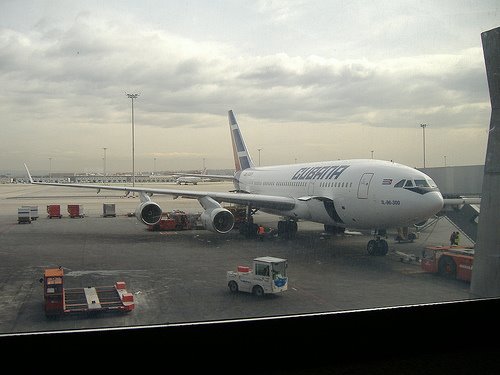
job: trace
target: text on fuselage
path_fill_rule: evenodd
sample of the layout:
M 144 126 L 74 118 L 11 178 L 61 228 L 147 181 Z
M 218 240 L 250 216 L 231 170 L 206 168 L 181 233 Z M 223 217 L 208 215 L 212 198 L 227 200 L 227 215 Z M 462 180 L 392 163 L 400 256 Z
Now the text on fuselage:
M 341 165 L 339 166 L 331 166 L 313 167 L 309 167 L 301 168 L 293 175 L 292 180 L 306 180 L 319 179 L 323 180 L 330 179 L 337 179 L 343 171 L 345 171 L 350 165 Z

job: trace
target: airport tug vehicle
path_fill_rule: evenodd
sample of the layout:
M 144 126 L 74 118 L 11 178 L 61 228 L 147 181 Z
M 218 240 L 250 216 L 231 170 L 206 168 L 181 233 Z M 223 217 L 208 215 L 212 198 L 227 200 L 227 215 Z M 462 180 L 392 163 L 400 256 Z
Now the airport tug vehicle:
M 445 277 L 471 282 L 474 256 L 475 251 L 473 247 L 451 246 L 431 246 L 425 248 L 421 264 L 422 269 L 426 272 L 439 274 Z
M 287 260 L 269 256 L 255 258 L 253 261 L 253 268 L 245 266 L 238 266 L 236 271 L 227 271 L 227 280 L 228 286 L 231 292 L 236 292 L 240 291 L 245 292 L 252 293 L 257 296 L 262 296 L 265 294 L 274 294 L 286 291 L 288 287 L 287 266 Z
M 39 280 L 43 282 L 44 292 L 44 309 L 47 317 L 52 317 L 75 313 L 92 313 L 106 311 L 129 312 L 135 308 L 133 295 L 127 291 L 125 282 L 119 281 L 112 286 L 108 286 L 77 288 L 65 288 L 63 282 L 64 276 L 64 272 L 62 268 L 51 268 L 45 270 L 43 279 Z

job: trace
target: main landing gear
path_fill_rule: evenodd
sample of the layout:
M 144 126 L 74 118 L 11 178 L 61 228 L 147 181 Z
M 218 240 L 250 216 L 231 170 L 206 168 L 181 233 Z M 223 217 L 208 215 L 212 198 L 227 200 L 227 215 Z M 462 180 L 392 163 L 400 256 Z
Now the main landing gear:
M 294 237 L 297 232 L 298 228 L 297 222 L 294 220 L 287 219 L 289 220 L 280 220 L 278 223 L 278 234 L 280 237 L 289 238 Z
M 240 225 L 239 230 L 240 234 L 244 235 L 248 238 L 252 238 L 257 237 L 258 231 L 258 225 L 254 223 L 253 219 L 253 215 L 258 211 L 255 209 L 253 209 L 251 205 L 248 205 L 247 208 L 246 217 L 246 221 Z
M 386 234 L 385 230 L 378 230 L 375 239 L 369 241 L 367 245 L 367 251 L 369 255 L 376 256 L 385 256 L 388 252 L 388 244 L 386 240 L 381 238 L 382 234 L 384 237 Z

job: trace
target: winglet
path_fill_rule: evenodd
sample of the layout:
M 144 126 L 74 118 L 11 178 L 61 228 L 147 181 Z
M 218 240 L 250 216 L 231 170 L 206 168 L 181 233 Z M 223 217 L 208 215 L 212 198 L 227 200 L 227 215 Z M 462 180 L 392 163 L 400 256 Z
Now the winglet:
M 25 162 L 24 164 L 25 168 L 28 175 L 28 176 L 30 183 L 34 183 L 33 179 L 27 166 Z

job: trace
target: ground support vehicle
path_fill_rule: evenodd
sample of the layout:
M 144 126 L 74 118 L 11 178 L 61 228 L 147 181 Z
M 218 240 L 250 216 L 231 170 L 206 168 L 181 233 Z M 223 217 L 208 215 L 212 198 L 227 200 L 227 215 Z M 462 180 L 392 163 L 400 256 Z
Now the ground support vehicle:
M 164 231 L 185 230 L 198 229 L 203 228 L 199 222 L 199 218 L 200 214 L 190 214 L 180 210 L 175 210 L 170 212 L 164 213 L 164 217 L 156 224 L 152 225 L 148 225 L 148 230 L 153 231 Z
M 75 313 L 91 313 L 108 311 L 129 312 L 135 308 L 133 295 L 127 291 L 125 282 L 119 281 L 112 286 L 108 286 L 77 288 L 64 288 L 64 271 L 60 268 L 45 269 L 43 280 L 44 294 L 44 308 L 46 316 L 51 317 Z
M 49 219 L 56 218 L 62 218 L 62 216 L 60 210 L 60 205 L 48 205 L 47 208 L 48 217 Z
M 253 268 L 242 266 L 238 266 L 237 271 L 227 271 L 227 284 L 231 292 L 236 292 L 241 291 L 255 294 L 257 296 L 262 296 L 265 294 L 273 294 L 282 292 L 287 290 L 288 286 L 287 267 L 287 260 L 285 259 L 266 256 L 253 259 Z
M 433 247 L 426 247 L 423 253 L 421 264 L 422 269 L 427 272 L 436 273 L 446 277 L 453 278 L 470 282 L 472 273 L 474 254 L 474 248 L 470 247 L 454 246 L 435 246 Z

